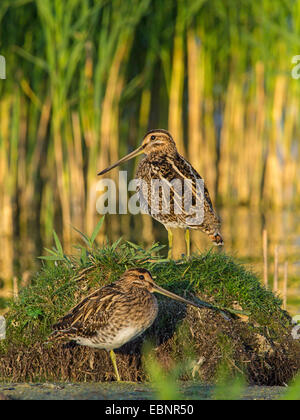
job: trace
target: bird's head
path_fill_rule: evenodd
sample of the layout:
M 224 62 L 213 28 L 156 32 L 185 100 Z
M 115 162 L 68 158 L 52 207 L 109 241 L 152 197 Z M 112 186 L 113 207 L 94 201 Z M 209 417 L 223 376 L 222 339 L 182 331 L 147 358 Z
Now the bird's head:
M 128 270 L 124 273 L 120 279 L 120 283 L 121 282 L 127 285 L 125 286 L 130 286 L 140 288 L 146 290 L 151 293 L 156 292 L 183 303 L 188 304 L 194 306 L 198 308 L 202 307 L 201 305 L 194 303 L 163 288 L 157 285 L 154 280 L 151 274 L 147 269 L 141 268 L 133 268 Z
M 156 129 L 148 132 L 143 138 L 141 146 L 118 161 L 112 165 L 98 173 L 98 175 L 102 175 L 108 172 L 112 169 L 129 160 L 142 154 L 148 155 L 152 153 L 163 154 L 170 156 L 174 156 L 177 152 L 176 145 L 171 135 L 168 131 L 161 129 Z
M 132 268 L 128 270 L 121 276 L 120 281 L 125 284 L 128 285 L 140 288 L 146 289 L 150 292 L 154 291 L 153 290 L 153 286 L 155 283 L 151 274 L 147 269 L 141 268 Z
M 152 130 L 147 133 L 144 137 L 142 143 L 143 153 L 147 155 L 153 153 L 162 153 L 171 156 L 177 153 L 176 145 L 171 135 L 168 131 L 161 129 L 155 129 L 157 130 Z

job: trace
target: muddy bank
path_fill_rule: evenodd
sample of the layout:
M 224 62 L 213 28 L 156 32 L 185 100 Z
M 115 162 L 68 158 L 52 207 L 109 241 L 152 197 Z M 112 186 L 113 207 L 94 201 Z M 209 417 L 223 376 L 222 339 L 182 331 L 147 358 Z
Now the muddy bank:
M 155 356 L 164 370 L 169 371 L 175 368 L 177 364 L 189 361 L 181 379 L 199 379 L 207 383 L 213 381 L 220 362 L 225 363 L 232 374 L 244 372 L 249 384 L 274 386 L 288 383 L 299 368 L 299 355 L 297 343 L 291 337 L 287 330 L 277 342 L 260 333 L 250 329 L 248 323 L 238 319 L 227 323 L 220 315 L 206 310 L 196 310 L 163 298 L 159 304 L 162 315 L 143 336 L 116 351 L 118 368 L 122 380 L 135 382 L 148 380 L 143 353 L 144 340 L 150 340 L 155 349 Z M 99 382 L 115 380 L 113 367 L 106 351 L 92 349 L 76 345 L 56 343 L 52 345 L 39 342 L 30 347 L 26 346 L 10 347 L 7 353 L 2 355 L 0 365 L 0 376 L 2 381 L 27 382 L 62 382 Z
M 85 383 L 81 384 L 63 383 L 56 383 L 32 384 L 0 384 L 0 399 L 27 400 L 148 400 L 155 399 L 155 391 L 147 384 L 129 384 L 125 383 L 121 384 L 109 383 Z M 247 400 L 272 400 L 279 399 L 285 392 L 286 388 L 282 387 L 266 387 L 252 386 L 245 389 L 240 399 Z M 212 397 L 214 387 L 189 382 L 180 384 L 180 389 L 183 399 L 210 400 Z

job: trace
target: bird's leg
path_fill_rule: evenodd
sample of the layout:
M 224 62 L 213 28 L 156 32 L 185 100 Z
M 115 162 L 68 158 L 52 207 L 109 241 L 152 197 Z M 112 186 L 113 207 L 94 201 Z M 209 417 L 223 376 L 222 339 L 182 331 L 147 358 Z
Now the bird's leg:
M 168 259 L 172 259 L 172 255 L 173 241 L 173 234 L 170 228 L 168 230 L 167 228 L 168 234 L 168 244 L 169 248 L 168 253 Z
M 187 256 L 189 259 L 190 255 L 190 231 L 188 227 L 185 232 L 185 236 L 186 248 Z
M 110 350 L 109 355 L 110 353 L 110 356 L 114 369 L 117 381 L 119 382 L 121 381 L 120 378 L 118 371 L 116 360 L 116 356 L 113 350 Z

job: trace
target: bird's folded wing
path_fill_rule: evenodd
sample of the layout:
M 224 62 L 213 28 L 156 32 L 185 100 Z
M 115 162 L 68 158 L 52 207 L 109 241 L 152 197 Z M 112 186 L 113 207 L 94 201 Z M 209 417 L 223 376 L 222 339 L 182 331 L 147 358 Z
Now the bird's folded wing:
M 106 326 L 110 318 L 110 315 L 115 303 L 120 297 L 123 294 L 114 287 L 106 286 L 88 296 L 76 306 L 56 324 L 53 326 L 54 332 L 59 331 L 72 332 L 72 334 L 76 334 L 84 336 L 91 336 L 95 335 L 96 331 Z
M 168 158 L 167 160 L 172 167 L 175 172 L 184 179 L 188 179 L 191 184 L 191 193 L 193 197 L 193 205 L 197 202 L 197 205 L 203 205 L 204 213 L 210 213 L 213 218 L 214 223 L 219 226 L 220 221 L 214 210 L 212 202 L 210 197 L 209 192 L 203 179 L 199 174 L 188 161 L 186 161 L 183 157 L 179 155 L 177 159 L 173 161 Z
M 158 162 L 153 161 L 148 163 L 150 168 L 151 180 L 151 184 L 142 181 L 138 189 L 140 196 L 141 207 L 152 215 L 159 214 L 168 214 L 185 224 L 187 223 L 187 219 L 193 216 L 195 212 L 203 210 L 203 204 L 205 200 L 204 185 L 202 179 L 197 173 L 193 171 L 189 164 L 184 161 L 174 161 L 168 158 Z

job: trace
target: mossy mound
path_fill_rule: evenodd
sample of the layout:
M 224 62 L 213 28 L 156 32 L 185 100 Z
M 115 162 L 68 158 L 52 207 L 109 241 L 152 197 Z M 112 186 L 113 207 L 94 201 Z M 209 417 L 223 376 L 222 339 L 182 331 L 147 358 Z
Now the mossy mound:
M 245 373 L 250 384 L 281 385 L 289 381 L 300 368 L 299 342 L 292 339 L 290 317 L 281 307 L 280 299 L 264 288 L 256 276 L 226 254 L 208 252 L 180 262 L 162 260 L 159 254 L 161 247 L 155 244 L 148 252 L 130 243 L 116 244 L 102 248 L 94 247 L 87 251 L 81 248 L 81 256 L 77 258 L 60 255 L 59 261 L 47 263 L 28 287 L 22 290 L 17 301 L 12 302 L 7 317 L 7 338 L 0 343 L 0 381 L 95 381 L 114 380 L 113 370 L 106 351 L 71 345 L 55 344 L 45 344 L 52 325 L 72 307 L 93 290 L 118 279 L 125 270 L 131 267 L 147 267 L 156 278 L 158 284 L 176 293 L 190 298 L 194 295 L 223 308 L 233 308 L 250 312 L 249 316 L 227 321 L 218 313 L 205 309 L 199 310 L 159 296 L 159 314 L 153 326 L 142 336 L 117 351 L 118 368 L 122 379 L 134 381 L 147 379 L 141 354 L 143 342 L 146 336 L 153 342 L 158 360 L 168 370 L 184 360 L 192 361 L 183 378 L 199 378 L 205 381 L 212 381 L 215 377 L 220 361 L 225 362 L 232 371 Z

